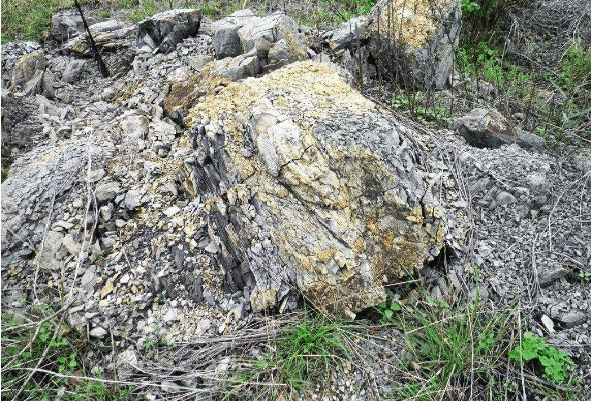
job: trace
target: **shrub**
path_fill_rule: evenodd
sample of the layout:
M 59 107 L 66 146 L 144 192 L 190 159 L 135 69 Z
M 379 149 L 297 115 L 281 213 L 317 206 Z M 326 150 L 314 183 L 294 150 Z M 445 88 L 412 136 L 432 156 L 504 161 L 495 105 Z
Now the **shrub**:
M 548 345 L 545 340 L 537 336 L 530 332 L 524 332 L 521 344 L 509 352 L 509 358 L 519 362 L 523 361 L 527 362 L 534 361 L 541 365 L 544 371 L 544 377 L 557 384 L 565 381 L 568 376 L 568 368 L 574 364 L 571 358 L 567 356 L 563 350 L 558 351 L 557 349 Z

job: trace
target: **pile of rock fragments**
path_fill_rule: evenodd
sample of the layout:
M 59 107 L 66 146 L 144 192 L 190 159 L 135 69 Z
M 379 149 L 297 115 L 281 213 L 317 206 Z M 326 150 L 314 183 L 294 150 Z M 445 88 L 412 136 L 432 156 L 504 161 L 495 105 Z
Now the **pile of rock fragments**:
M 354 25 L 362 31 L 348 36 L 344 25 L 324 34 L 299 25 L 281 12 L 260 17 L 245 9 L 213 23 L 192 8 L 162 12 L 137 24 L 91 18 L 91 31 L 111 74 L 107 79 L 99 76 L 79 20 L 68 10 L 54 15 L 50 39 L 44 42 L 12 42 L 2 47 L 2 142 L 14 160 L 2 189 L 2 308 L 18 309 L 24 301 L 67 304 L 69 324 L 95 338 L 114 337 L 121 358 L 135 361 L 152 339 L 178 343 L 233 334 L 263 313 L 296 311 L 305 299 L 321 310 L 350 317 L 385 300 L 384 287 L 413 271 L 433 276 L 437 285 L 429 290 L 438 298 L 465 287 L 465 274 L 479 270 L 480 296 L 497 304 L 515 300 L 531 314 L 530 328 L 578 359 L 582 378 L 590 379 L 591 307 L 589 301 L 591 265 L 590 154 L 561 158 L 544 151 L 543 141 L 522 134 L 495 114 L 496 124 L 478 124 L 474 119 L 492 118 L 478 109 L 457 124 L 457 130 L 433 132 L 405 123 L 352 88 L 353 74 L 342 66 L 356 57 L 355 42 L 367 46 L 367 57 L 376 48 L 371 19 Z M 458 35 L 436 31 L 438 25 L 423 23 L 425 39 L 416 45 L 417 65 L 440 43 L 454 44 Z M 420 83 L 443 87 L 450 68 L 444 56 L 432 74 L 412 76 Z M 446 17 L 458 22 L 457 2 L 442 1 Z M 436 261 L 446 260 L 446 269 L 435 270 Z

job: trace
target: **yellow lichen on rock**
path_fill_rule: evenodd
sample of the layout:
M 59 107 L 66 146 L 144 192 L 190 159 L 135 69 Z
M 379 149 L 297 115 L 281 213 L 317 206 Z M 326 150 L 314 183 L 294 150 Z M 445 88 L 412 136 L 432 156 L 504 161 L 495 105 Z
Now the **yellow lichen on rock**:
M 369 31 L 377 32 L 379 28 L 380 35 L 384 38 L 388 38 L 417 50 L 425 47 L 428 42 L 432 39 L 438 28 L 438 19 L 443 12 L 452 4 L 453 0 L 391 0 L 387 3 L 389 6 L 381 7 L 379 16 L 370 14 L 370 16 L 380 21 L 372 24 Z M 373 14 L 377 14 L 377 8 L 374 8 Z
M 249 196 L 241 198 L 239 204 L 248 203 L 248 197 L 255 197 L 258 201 L 257 212 L 265 222 L 272 222 L 268 233 L 282 260 L 295 269 L 300 290 L 318 307 L 347 314 L 378 303 L 383 299 L 383 277 L 399 277 L 421 266 L 428 257 L 429 245 L 442 247 L 443 238 L 439 234 L 439 223 L 423 227 L 425 220 L 438 219 L 437 209 L 431 209 L 432 215 L 426 218 L 420 205 L 411 208 L 399 195 L 400 178 L 377 152 L 349 138 L 318 134 L 337 116 L 345 116 L 353 121 L 368 121 L 387 114 L 346 84 L 330 65 L 299 61 L 263 77 L 230 83 L 225 87 L 204 97 L 190 110 L 185 122 L 190 126 L 205 124 L 208 137 L 223 132 L 224 149 L 229 160 L 225 167 L 240 177 L 240 183 L 226 190 L 226 197 L 232 206 L 238 202 L 238 185 Z M 269 307 L 276 302 L 273 287 L 259 288 L 251 298 L 255 312 Z M 205 203 L 213 210 L 217 200 Z

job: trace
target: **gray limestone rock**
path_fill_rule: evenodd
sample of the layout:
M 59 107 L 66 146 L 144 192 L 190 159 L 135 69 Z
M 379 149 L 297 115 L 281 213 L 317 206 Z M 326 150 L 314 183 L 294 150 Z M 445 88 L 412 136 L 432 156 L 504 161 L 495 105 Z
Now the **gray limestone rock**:
M 177 44 L 181 42 L 188 37 L 195 36 L 199 30 L 201 18 L 201 11 L 194 9 L 175 9 L 159 13 L 147 18 L 139 23 L 136 38 L 136 48 L 155 53 L 169 53 L 176 49 Z
M 540 150 L 546 149 L 547 144 L 546 140 L 539 136 L 530 132 L 517 128 L 518 142 L 517 140 L 518 145 L 525 149 L 530 148 L 534 148 Z
M 37 70 L 34 75 L 23 87 L 20 93 L 25 96 L 33 96 L 42 93 L 42 87 L 44 72 L 41 70 Z
M 262 70 L 259 61 L 254 51 L 247 54 L 242 54 L 236 57 L 219 60 L 216 64 L 216 71 L 219 76 L 227 78 L 233 81 L 254 76 Z
M 129 210 L 133 210 L 138 207 L 143 203 L 142 197 L 144 196 L 145 192 L 141 190 L 133 189 L 128 191 L 127 190 L 124 201 L 125 208 Z
M 256 49 L 258 59 L 263 64 L 268 64 L 267 59 L 271 45 L 281 40 L 285 40 L 289 44 L 291 60 L 303 60 L 307 58 L 307 48 L 303 37 L 293 19 L 281 13 L 275 13 L 264 17 L 250 18 L 238 31 L 244 54 Z
M 3 258 L 2 263 L 9 262 L 16 251 L 23 248 L 36 247 L 43 239 L 46 220 L 51 215 L 56 199 L 65 194 L 77 183 L 85 180 L 85 170 L 89 157 L 96 161 L 105 162 L 109 153 L 105 148 L 84 142 L 67 141 L 54 146 L 45 146 L 37 148 L 15 161 L 11 168 L 12 175 L 8 177 L 2 185 L 2 229 L 1 233 Z M 27 245 L 23 244 L 22 239 L 28 239 Z
M 80 252 L 82 248 L 82 245 L 78 242 L 75 241 L 72 235 L 68 233 L 64 237 L 62 241 L 62 243 L 66 249 L 67 249 L 70 254 L 77 257 Z
M 112 19 L 102 22 L 98 22 L 88 27 L 99 50 L 117 50 L 125 47 L 129 47 L 132 43 L 136 29 L 135 25 L 118 20 Z M 86 32 L 82 32 L 81 34 L 75 37 L 64 44 L 64 50 L 84 55 L 90 55 L 92 54 Z
M 107 333 L 107 331 L 103 328 L 99 326 L 95 326 L 89 333 L 89 335 L 96 338 L 103 338 Z
M 82 72 L 86 62 L 85 60 L 77 59 L 69 59 L 66 67 L 62 73 L 62 80 L 67 83 L 73 83 L 79 80 L 82 74 Z
M 568 271 L 561 266 L 563 265 L 557 264 L 550 265 L 546 265 L 539 268 L 538 275 L 539 285 L 542 287 L 546 287 L 550 285 L 559 279 L 567 275 Z
M 121 188 L 120 183 L 113 181 L 109 181 L 111 182 L 106 182 L 101 184 L 96 188 L 95 193 L 96 198 L 98 203 L 102 204 L 115 198 L 116 195 L 120 192 Z
M 35 54 L 41 51 L 42 53 L 42 47 L 38 42 L 30 41 L 13 41 L 1 46 L 1 67 L 2 87 L 6 88 L 10 87 L 13 74 L 13 68 L 20 58 L 28 54 Z M 30 75 L 28 79 L 21 78 L 24 83 L 33 76 L 34 70 L 28 74 Z
M 52 14 L 51 18 L 52 20 L 50 30 L 51 37 L 58 42 L 65 42 L 81 34 L 84 30 L 83 22 L 79 12 L 77 9 L 72 8 L 70 9 L 60 10 Z M 88 24 L 92 25 L 101 21 L 102 19 L 86 13 L 85 16 Z
M 366 33 L 368 28 L 369 22 L 368 18 L 365 16 L 359 16 L 348 21 L 342 22 L 335 30 L 326 32 L 323 36 L 324 39 L 329 41 L 329 46 L 334 50 L 353 49 L 357 40 L 366 42 Z
M 27 82 L 35 77 L 39 70 L 42 72 L 45 68 L 45 53 L 41 50 L 24 55 L 17 60 L 12 69 L 11 88 L 20 87 L 24 86 Z
M 517 199 L 511 194 L 505 191 L 500 191 L 495 198 L 495 200 L 490 204 L 489 208 L 492 209 L 496 208 L 497 206 L 504 205 L 509 205 L 517 202 Z
M 586 313 L 577 309 L 573 309 L 565 308 L 562 304 L 558 304 L 551 307 L 549 312 L 551 317 L 554 321 L 559 323 L 560 326 L 567 329 L 572 328 L 581 324 L 585 322 L 588 317 Z
M 116 361 L 117 375 L 118 379 L 124 381 L 130 379 L 136 369 L 139 365 L 138 357 L 136 353 L 133 348 L 128 348 L 128 349 L 120 353 L 116 357 Z
M 212 36 L 213 37 L 212 44 L 217 58 L 220 59 L 227 57 L 235 57 L 242 53 L 242 45 L 237 31 L 248 22 L 253 17 L 258 19 L 249 8 L 243 10 L 238 10 L 227 17 L 211 24 Z

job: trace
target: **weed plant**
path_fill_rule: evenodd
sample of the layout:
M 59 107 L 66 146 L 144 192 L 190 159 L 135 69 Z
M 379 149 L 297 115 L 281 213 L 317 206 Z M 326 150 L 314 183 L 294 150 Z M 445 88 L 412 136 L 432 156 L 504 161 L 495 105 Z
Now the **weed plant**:
M 543 368 L 543 373 L 544 377 L 556 384 L 566 381 L 569 376 L 569 367 L 573 366 L 574 362 L 569 358 L 563 350 L 559 351 L 555 348 L 548 345 L 546 341 L 530 332 L 524 332 L 522 339 L 522 343 L 509 352 L 509 357 L 520 364 L 526 363 L 532 361 L 536 363 Z
M 320 313 L 307 310 L 299 323 L 283 331 L 268 347 L 268 351 L 257 360 L 246 360 L 246 370 L 235 372 L 232 379 L 234 384 L 226 395 L 225 399 L 234 399 L 245 396 L 245 390 L 249 389 L 249 398 L 253 392 L 257 395 L 255 399 L 299 398 L 299 393 L 304 391 L 311 384 L 322 384 L 329 379 L 332 370 L 337 369 L 341 366 L 341 360 L 347 356 L 347 351 L 342 338 L 346 325 L 341 321 L 332 319 Z
M 89 371 L 81 354 L 92 346 L 78 333 L 64 324 L 48 305 L 29 309 L 29 313 L 1 312 L 2 336 L 1 377 L 2 387 L 1 396 L 3 400 L 14 399 L 23 400 L 129 400 L 133 394 L 133 387 L 122 386 L 114 382 L 105 383 L 100 381 L 103 376 L 100 370 L 95 370 L 93 376 L 88 377 Z
M 418 372 L 409 377 L 409 381 L 397 389 L 399 398 L 410 400 L 461 399 L 465 400 L 482 399 L 494 399 L 492 393 L 494 389 L 491 380 L 499 377 L 499 367 L 502 363 L 508 347 L 505 339 L 510 331 L 513 314 L 505 312 L 487 312 L 481 309 L 477 303 L 470 304 L 461 309 L 453 310 L 445 302 L 427 298 L 415 307 L 406 311 L 397 318 L 397 324 L 406 335 L 407 344 L 412 353 L 414 365 L 419 368 Z M 408 362 L 402 362 L 401 369 L 408 367 Z

